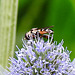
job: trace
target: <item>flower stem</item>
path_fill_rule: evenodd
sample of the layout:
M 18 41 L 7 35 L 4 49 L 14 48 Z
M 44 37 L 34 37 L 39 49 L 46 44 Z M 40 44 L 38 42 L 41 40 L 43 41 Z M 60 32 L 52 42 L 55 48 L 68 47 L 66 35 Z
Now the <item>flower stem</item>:
M 8 61 L 9 63 L 8 58 L 13 56 L 15 43 L 16 29 L 17 15 L 18 4 L 18 0 L 1 0 L 1 11 L 0 9 L 1 13 L 0 14 L 1 18 L 0 19 L 1 19 L 0 26 L 0 64 L 5 68 L 7 65 L 8 67 Z

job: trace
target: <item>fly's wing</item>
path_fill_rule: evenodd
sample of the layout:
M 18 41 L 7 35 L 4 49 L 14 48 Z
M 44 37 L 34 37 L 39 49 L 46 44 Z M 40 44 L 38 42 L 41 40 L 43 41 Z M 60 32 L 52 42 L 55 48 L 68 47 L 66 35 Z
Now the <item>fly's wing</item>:
M 50 27 L 45 27 L 41 29 L 46 29 L 44 30 L 55 27 L 53 26 L 48 26 Z

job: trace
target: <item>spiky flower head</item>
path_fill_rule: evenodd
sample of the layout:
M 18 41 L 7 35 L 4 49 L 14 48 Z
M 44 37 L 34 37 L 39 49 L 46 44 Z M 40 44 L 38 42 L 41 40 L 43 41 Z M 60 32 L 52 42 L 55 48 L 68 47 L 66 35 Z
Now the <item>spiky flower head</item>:
M 70 53 L 67 49 L 68 48 L 64 49 L 63 44 L 63 39 L 58 45 L 56 41 L 52 42 L 53 36 L 50 41 L 48 38 L 48 41 L 45 42 L 44 40 L 40 38 L 33 40 L 34 39 L 30 40 L 23 40 L 23 48 L 19 49 L 17 46 L 18 50 L 18 51 L 15 52 L 17 57 L 17 59 L 13 58 L 10 58 L 10 60 L 12 64 L 10 64 L 10 67 L 8 69 L 10 70 L 9 75 L 75 75 L 75 61 L 74 59 L 71 63 L 70 55 L 71 51 Z

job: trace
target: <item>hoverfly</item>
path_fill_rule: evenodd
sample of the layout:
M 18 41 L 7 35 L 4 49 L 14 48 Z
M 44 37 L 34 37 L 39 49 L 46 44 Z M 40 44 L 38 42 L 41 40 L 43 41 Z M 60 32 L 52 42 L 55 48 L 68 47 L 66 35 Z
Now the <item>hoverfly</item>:
M 33 28 L 28 32 L 25 34 L 25 38 L 24 39 L 30 40 L 32 36 L 33 39 L 38 37 L 38 34 L 41 39 L 43 37 L 48 39 L 48 35 L 45 34 L 49 33 L 47 34 L 53 34 L 55 32 L 51 29 L 48 29 L 54 27 L 52 26 L 48 26 L 50 27 L 41 28 L 37 29 L 39 28 Z M 51 38 L 50 36 L 49 38 Z

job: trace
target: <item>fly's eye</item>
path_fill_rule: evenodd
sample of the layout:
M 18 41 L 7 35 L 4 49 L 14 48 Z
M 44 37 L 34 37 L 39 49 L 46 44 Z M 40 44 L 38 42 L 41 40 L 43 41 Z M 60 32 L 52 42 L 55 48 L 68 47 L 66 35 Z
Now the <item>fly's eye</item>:
M 28 39 L 30 37 L 28 34 Z

